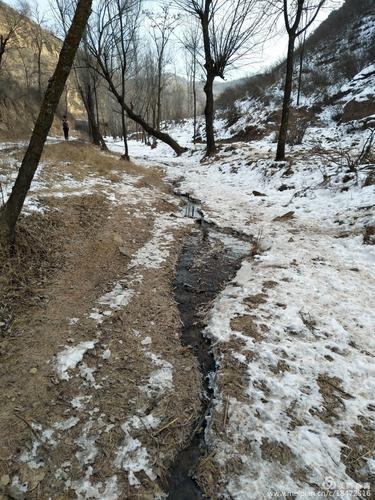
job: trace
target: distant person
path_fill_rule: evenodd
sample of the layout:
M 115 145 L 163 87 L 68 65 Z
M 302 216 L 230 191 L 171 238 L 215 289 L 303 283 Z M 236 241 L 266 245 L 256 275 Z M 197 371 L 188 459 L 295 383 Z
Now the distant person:
M 63 117 L 62 124 L 64 135 L 65 140 L 69 140 L 69 125 L 66 114 Z

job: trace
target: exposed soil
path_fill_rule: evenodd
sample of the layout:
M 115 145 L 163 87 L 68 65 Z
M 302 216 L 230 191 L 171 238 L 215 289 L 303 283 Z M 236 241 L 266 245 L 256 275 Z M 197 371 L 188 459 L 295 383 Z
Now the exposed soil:
M 1 437 L 0 458 L 1 492 L 11 498 L 76 498 L 78 485 L 91 467 L 90 483 L 104 485 L 115 473 L 121 498 L 154 498 L 161 490 L 177 452 L 189 442 L 201 409 L 201 381 L 198 365 L 191 351 L 182 346 L 179 339 L 180 319 L 171 289 L 176 261 L 186 232 L 190 231 L 189 226 L 173 229 L 173 244 L 160 268 L 128 269 L 132 256 L 151 238 L 155 217 L 177 211 L 158 169 L 146 169 L 121 161 L 114 155 L 105 155 L 81 143 L 52 145 L 45 150 L 43 178 L 52 191 L 42 190 L 43 203 L 50 210 L 43 214 L 25 216 L 19 230 L 17 253 L 10 266 L 3 260 L 8 278 L 1 282 L 1 296 L 5 297 L 16 281 L 18 286 L 5 310 L 6 321 L 1 340 L 0 433 Z M 135 186 L 149 186 L 146 197 L 139 191 L 139 202 L 111 204 L 104 193 L 57 197 L 53 193 L 58 178 L 63 172 L 84 183 L 87 178 L 99 175 L 114 184 L 121 183 L 122 172 L 135 177 Z M 133 428 L 132 438 L 139 440 L 147 451 L 155 480 L 140 470 L 137 474 L 138 488 L 131 487 L 129 473 L 114 464 L 124 439 L 122 424 L 136 416 L 145 420 L 152 415 L 158 424 L 152 429 Z M 87 367 L 95 370 L 95 388 L 74 369 L 68 381 L 57 379 L 54 357 L 66 347 L 93 339 L 98 343 L 83 357 Z M 111 290 L 118 279 L 128 283 L 135 295 L 126 309 L 118 310 L 98 325 L 89 316 L 99 297 Z M 173 386 L 162 392 L 149 384 L 155 369 L 149 351 L 173 368 Z M 45 429 L 57 429 L 57 423 L 73 417 L 79 422 L 63 432 L 54 431 L 55 444 L 40 437 Z M 93 440 L 98 453 L 87 460 L 88 467 L 82 471 L 78 453 L 86 453 L 82 436 Z M 38 468 L 30 467 L 23 454 L 31 452 L 36 442 L 41 442 L 36 454 Z M 16 476 L 21 484 L 28 483 L 28 494 L 24 494 L 10 481 Z M 33 260 L 27 275 L 25 261 L 30 254 Z M 81 407 L 73 407 L 72 400 L 83 397 Z M 112 356 L 105 360 L 102 354 L 109 350 Z M 41 226 L 44 231 L 35 236 Z M 18 272 L 25 273 L 25 281 Z

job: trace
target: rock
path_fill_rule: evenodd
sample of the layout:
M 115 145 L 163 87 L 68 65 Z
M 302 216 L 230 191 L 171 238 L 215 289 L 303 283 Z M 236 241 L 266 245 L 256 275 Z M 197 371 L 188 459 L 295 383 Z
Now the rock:
M 368 225 L 365 229 L 363 237 L 363 240 L 364 244 L 373 245 L 375 244 L 375 225 Z
M 7 474 L 5 474 L 1 476 L 0 481 L 1 486 L 8 486 L 6 485 L 10 484 L 10 476 Z
M 370 172 L 366 178 L 363 185 L 365 187 L 375 185 L 375 172 Z
M 343 111 L 342 122 L 347 122 L 349 121 L 362 119 L 371 116 L 375 114 L 375 101 L 371 100 L 357 101 L 353 99 L 346 104 Z
M 113 235 L 113 241 L 114 239 L 115 243 L 122 244 L 124 243 L 123 240 L 120 235 L 116 234 Z
M 141 341 L 141 344 L 144 345 L 149 345 L 153 342 L 152 341 L 150 337 L 146 337 L 145 339 Z
M 126 248 L 124 247 L 119 247 L 119 252 L 126 257 L 130 257 L 128 252 Z
M 290 211 L 280 216 L 275 217 L 273 220 L 274 221 L 281 221 L 281 222 L 289 220 L 293 218 L 294 218 L 294 211 Z
M 252 191 L 252 194 L 255 196 L 267 196 L 267 195 L 258 191 L 254 191 L 256 190 Z
M 296 187 L 294 186 L 289 186 L 285 184 L 282 184 L 278 189 L 278 191 L 282 192 L 283 191 L 293 189 Z

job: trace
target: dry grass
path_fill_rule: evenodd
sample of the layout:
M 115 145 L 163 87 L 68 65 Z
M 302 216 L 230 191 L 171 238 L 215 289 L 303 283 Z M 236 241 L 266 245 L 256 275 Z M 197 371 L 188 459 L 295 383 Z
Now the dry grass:
M 47 278 L 51 279 L 51 274 L 63 264 L 64 258 L 62 243 L 64 236 L 65 226 L 60 214 L 52 211 L 42 217 L 35 214 L 22 217 L 18 224 L 14 251 L 11 255 L 0 247 L 0 335 L 5 332 L 12 333 L 12 327 L 17 316 L 17 312 L 43 300 L 43 296 L 38 293 L 42 288 Z

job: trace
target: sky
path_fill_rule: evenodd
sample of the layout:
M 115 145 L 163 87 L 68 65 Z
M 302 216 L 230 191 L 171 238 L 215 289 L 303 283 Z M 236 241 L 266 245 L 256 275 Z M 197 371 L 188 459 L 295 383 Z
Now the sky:
M 258 54 L 252 59 L 241 62 L 226 75 L 226 80 L 232 80 L 248 76 L 266 69 L 286 56 L 287 46 L 287 37 L 281 23 L 280 28 L 280 34 L 274 37 L 265 44 L 262 52 Z M 324 19 L 326 19 L 332 10 L 339 8 L 344 2 L 344 0 L 328 0 L 327 7 L 323 8 L 313 26 L 310 30 L 310 34 Z M 46 13 L 46 17 L 52 19 L 53 17 L 50 6 L 51 0 L 30 0 L 29 4 L 38 4 L 40 11 Z M 175 69 L 180 76 L 185 76 L 184 71 L 184 63 L 179 69 L 178 65 Z M 155 4 L 162 3 L 155 0 L 144 0 L 144 3 L 149 4 L 148 8 L 152 8 L 150 4 Z M 12 5 L 17 0 L 5 0 L 8 4 Z M 184 58 L 177 58 L 181 60 Z

